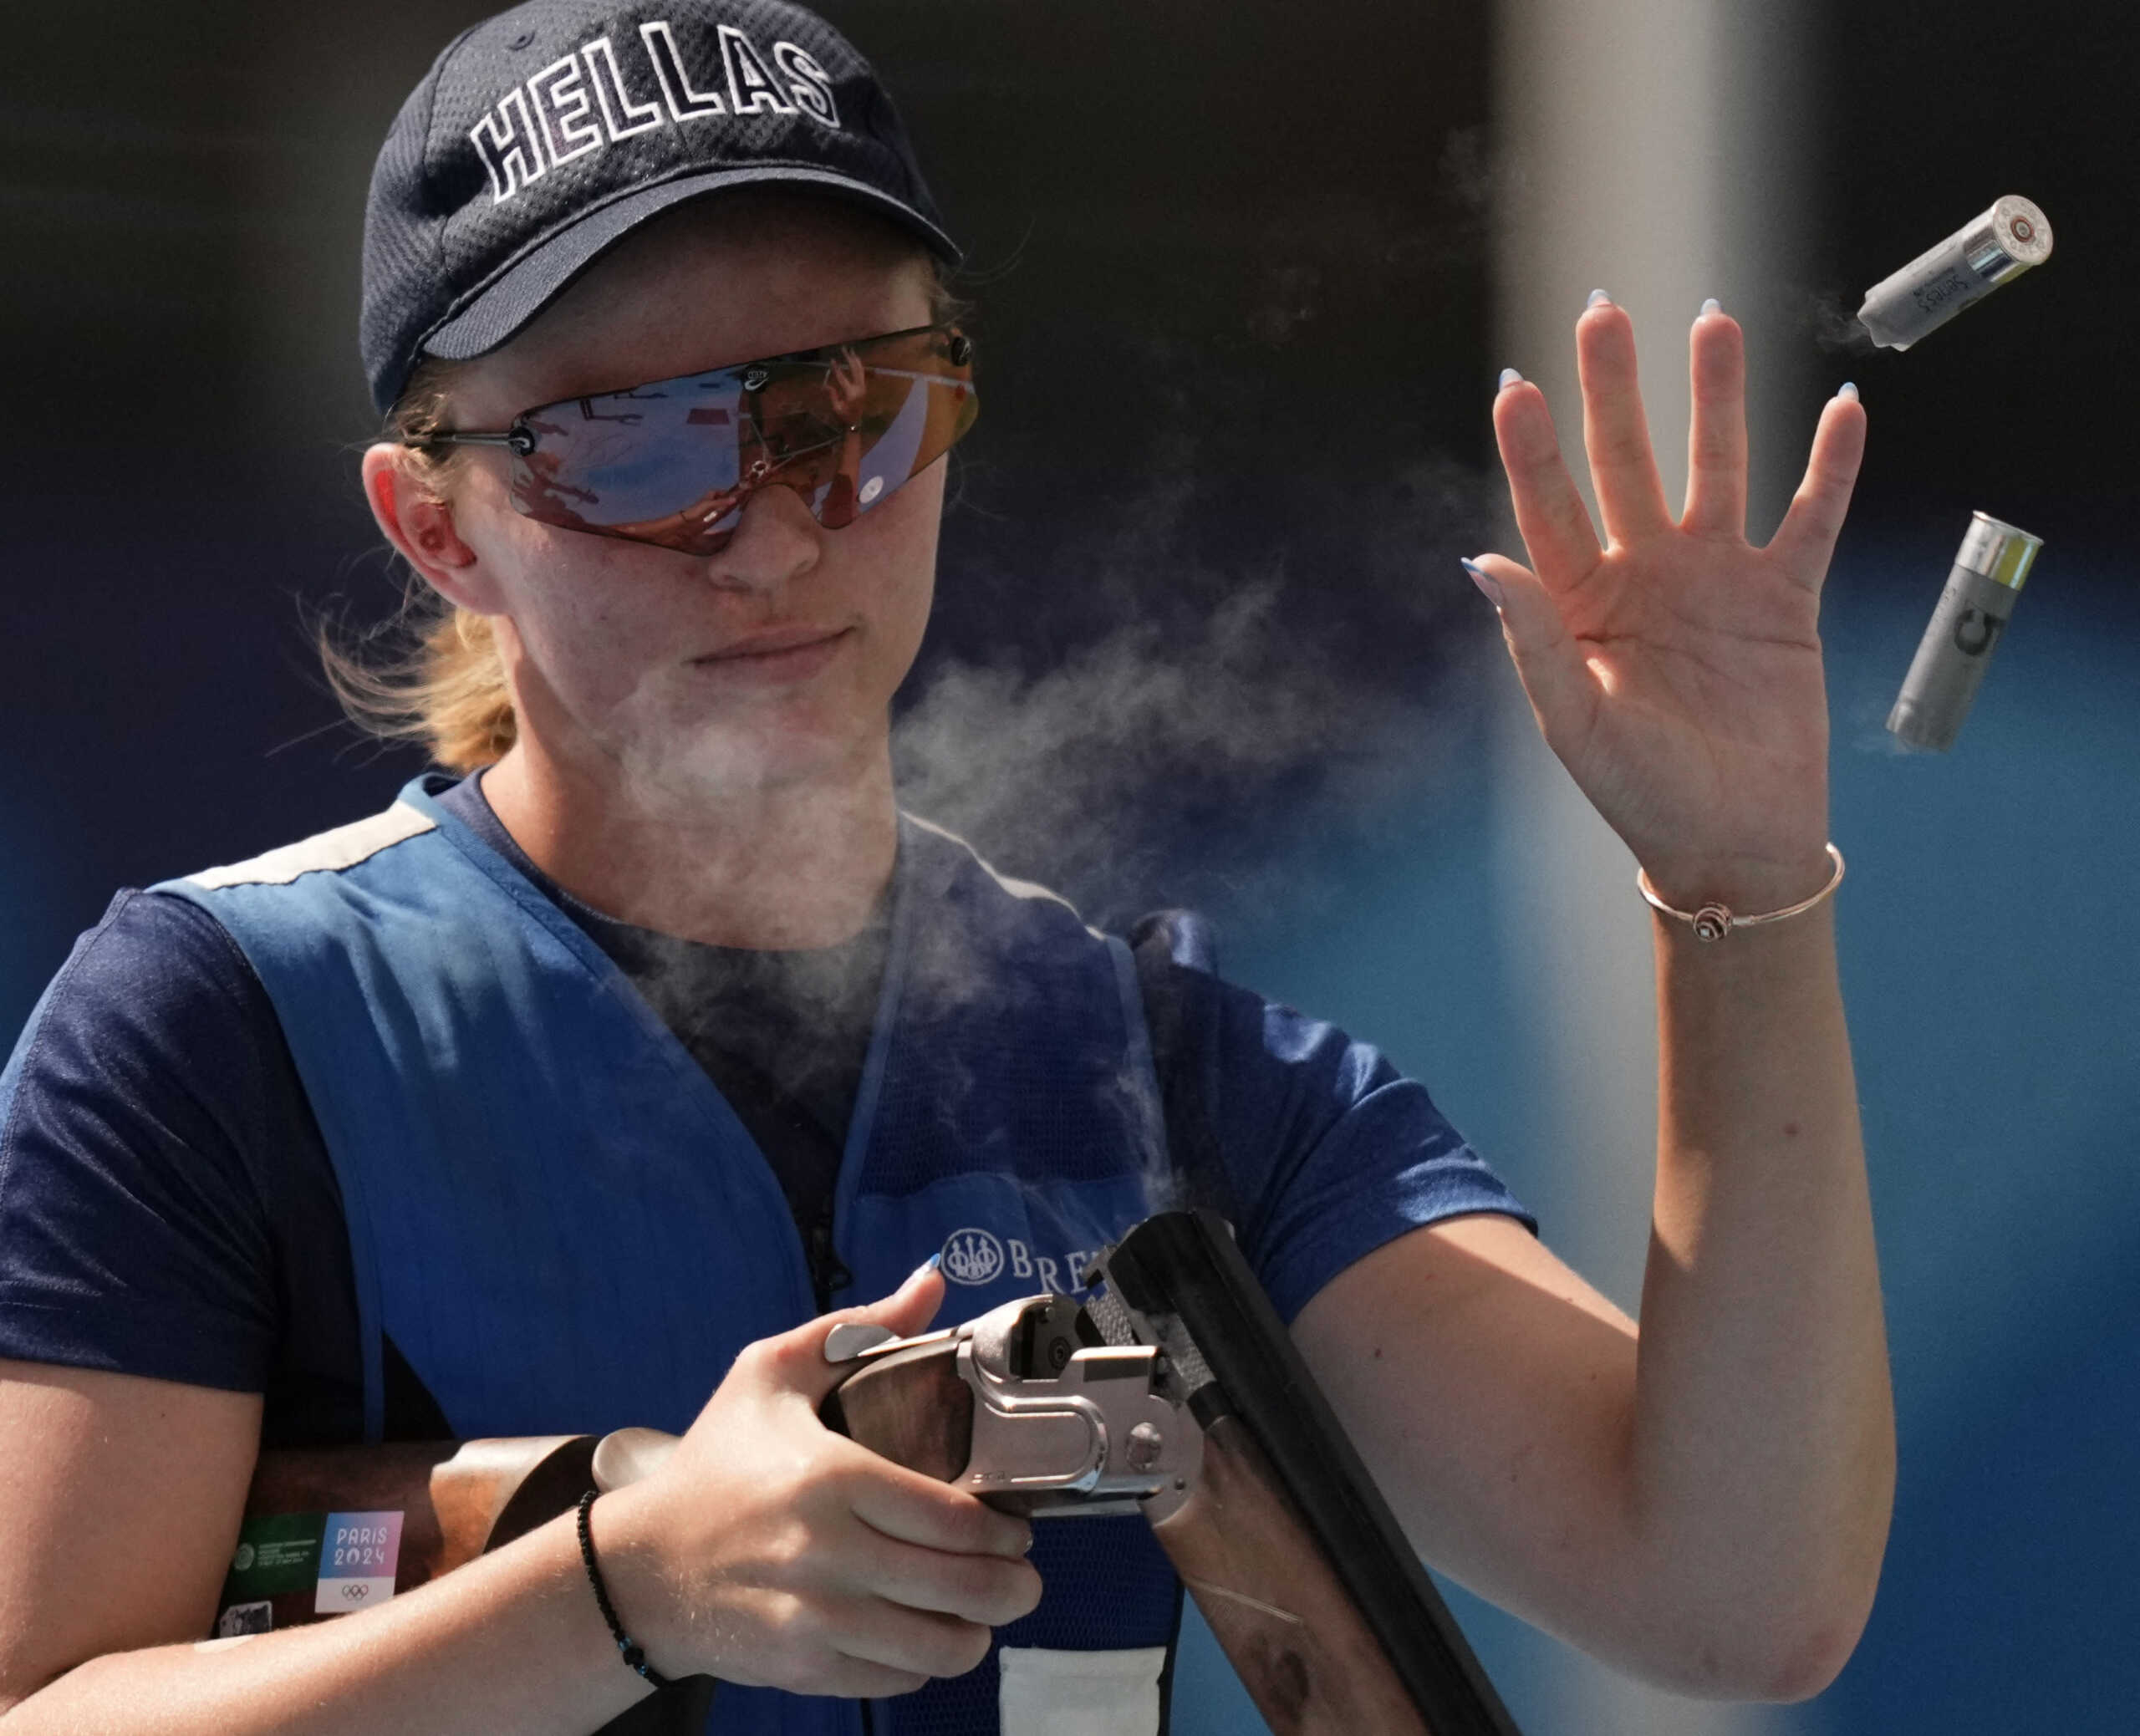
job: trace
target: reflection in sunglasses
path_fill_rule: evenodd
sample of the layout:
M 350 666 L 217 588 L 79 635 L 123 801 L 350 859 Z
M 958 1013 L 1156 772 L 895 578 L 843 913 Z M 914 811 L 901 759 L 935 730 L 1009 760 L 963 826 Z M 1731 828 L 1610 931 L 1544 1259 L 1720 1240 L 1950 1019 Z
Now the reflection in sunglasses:
M 543 522 L 703 554 L 724 547 L 751 492 L 773 484 L 792 488 L 828 528 L 844 527 L 946 451 L 971 428 L 977 413 L 969 339 L 952 328 L 930 326 L 844 345 L 567 400 L 524 412 L 505 435 L 445 434 L 436 440 L 507 445 L 513 456 L 512 501 L 518 512 Z

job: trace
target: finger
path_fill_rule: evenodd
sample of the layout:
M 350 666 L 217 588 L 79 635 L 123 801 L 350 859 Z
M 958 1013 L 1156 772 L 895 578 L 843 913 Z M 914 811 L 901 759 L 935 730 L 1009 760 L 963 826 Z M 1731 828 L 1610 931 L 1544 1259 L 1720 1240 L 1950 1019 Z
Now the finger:
M 910 1608 L 945 1614 L 992 1627 L 1003 1625 L 1031 1613 L 1039 1604 L 1042 1588 L 1039 1574 L 1027 1560 L 1005 1560 L 992 1555 L 954 1554 L 898 1543 L 864 1527 L 864 1562 L 856 1583 L 889 1601 Z
M 1645 538 L 1670 527 L 1639 394 L 1632 322 L 1625 311 L 1607 300 L 1591 306 L 1577 323 L 1577 359 L 1584 402 L 1584 440 L 1606 532 L 1614 542 L 1625 544 Z
M 814 1404 L 822 1401 L 849 1371 L 849 1365 L 827 1362 L 823 1353 L 826 1338 L 833 1326 L 844 1323 L 869 1323 L 884 1326 L 898 1336 L 913 1336 L 925 1331 L 940 1307 L 945 1286 L 934 1259 L 913 1272 L 892 1295 L 864 1306 L 835 1311 L 755 1345 L 768 1377 L 776 1383 L 804 1394 Z
M 1586 736 L 1595 717 L 1600 687 L 1584 662 L 1582 644 L 1567 632 L 1552 595 L 1534 574 L 1507 557 L 1490 554 L 1479 556 L 1474 563 L 1486 574 L 1500 593 L 1498 605 L 1505 639 L 1541 729 L 1549 744 L 1563 756 Z
M 865 1525 L 896 1541 L 950 1553 L 1022 1560 L 1031 1547 L 1032 1529 L 1027 1520 L 997 1511 L 970 1494 L 884 1459 L 858 1446 L 854 1450 L 861 1458 L 846 1494 L 850 1509 Z
M 1825 405 L 1816 428 L 1805 476 L 1768 549 L 1791 578 L 1817 594 L 1822 586 L 1849 504 L 1863 456 L 1867 421 L 1853 386 L 1847 385 Z
M 879 1599 L 864 1597 L 842 1606 L 836 1616 L 836 1650 L 848 1657 L 934 1678 L 963 1675 L 977 1666 L 987 1655 L 993 1638 L 990 1627 L 948 1616 L 913 1610 Z
M 1535 384 L 1518 379 L 1511 381 L 1497 394 L 1493 408 L 1494 427 L 1520 533 L 1536 568 L 1556 589 L 1576 583 L 1595 566 L 1602 550 L 1589 514 L 1567 469 L 1543 394 Z
M 1709 303 L 1694 323 L 1690 337 L 1692 406 L 1689 441 L 1689 476 L 1683 528 L 1704 534 L 1735 537 L 1744 536 L 1748 466 L 1743 333 L 1737 322 Z

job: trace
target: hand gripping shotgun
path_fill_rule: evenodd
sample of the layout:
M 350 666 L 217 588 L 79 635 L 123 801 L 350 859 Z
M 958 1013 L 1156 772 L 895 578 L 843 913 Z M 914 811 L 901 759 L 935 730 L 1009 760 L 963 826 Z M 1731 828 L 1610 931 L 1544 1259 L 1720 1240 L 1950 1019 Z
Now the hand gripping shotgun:
M 887 1458 L 1034 1520 L 1142 1512 L 1271 1729 L 1281 1736 L 1517 1736 L 1515 1725 L 1386 1506 L 1220 1217 L 1178 1210 L 1147 1219 L 1095 1260 L 1088 1301 L 1044 1294 L 1006 1304 L 963 1325 L 904 1340 L 876 1326 L 842 1325 L 828 1335 L 827 1358 L 852 1366 L 821 1411 L 826 1423 Z M 347 1510 L 363 1499 L 396 1506 L 403 1540 L 391 1590 L 405 1590 L 568 1509 L 585 1487 L 618 1488 L 655 1470 L 676 1438 L 628 1428 L 607 1436 L 264 1454 L 245 1535 L 304 1504 L 336 1505 L 327 1521 L 387 1518 Z M 604 1729 L 619 1735 L 701 1729 L 712 1684 L 696 1677 L 644 1703 Z M 278 1623 L 333 1604 L 324 1552 L 316 1593 L 309 1582 Z M 370 1484 L 341 1484 L 338 1466 L 372 1466 Z

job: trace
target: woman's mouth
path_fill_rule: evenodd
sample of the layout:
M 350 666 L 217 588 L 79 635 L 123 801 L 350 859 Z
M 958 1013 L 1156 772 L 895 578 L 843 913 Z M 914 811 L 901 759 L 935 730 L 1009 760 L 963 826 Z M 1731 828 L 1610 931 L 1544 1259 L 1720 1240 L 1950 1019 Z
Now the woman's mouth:
M 799 627 L 774 629 L 742 638 L 720 650 L 690 659 L 694 667 L 713 672 L 722 680 L 747 685 L 778 685 L 807 679 L 818 672 L 837 655 L 853 634 L 850 628 Z

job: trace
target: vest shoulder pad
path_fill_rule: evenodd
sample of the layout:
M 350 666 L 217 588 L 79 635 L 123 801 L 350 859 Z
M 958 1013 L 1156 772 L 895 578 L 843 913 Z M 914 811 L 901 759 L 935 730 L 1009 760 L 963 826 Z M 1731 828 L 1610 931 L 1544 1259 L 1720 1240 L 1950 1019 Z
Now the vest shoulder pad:
M 388 848 L 436 827 L 436 821 L 406 802 L 399 800 L 382 812 L 271 850 L 242 863 L 207 868 L 184 878 L 180 885 L 201 890 L 215 890 L 244 885 L 287 885 L 308 873 L 342 870 L 354 867 Z

